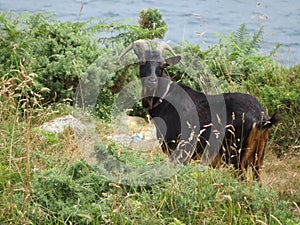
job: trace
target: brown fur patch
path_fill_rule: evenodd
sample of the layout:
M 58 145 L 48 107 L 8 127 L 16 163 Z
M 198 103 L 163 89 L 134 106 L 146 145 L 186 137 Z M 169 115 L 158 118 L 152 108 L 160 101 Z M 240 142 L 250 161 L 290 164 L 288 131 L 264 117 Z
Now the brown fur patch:
M 262 131 L 259 131 L 260 136 L 259 137 L 256 148 L 255 159 L 253 167 L 253 171 L 254 175 L 257 180 L 260 180 L 260 172 L 262 168 L 264 155 L 265 151 L 266 144 L 268 136 L 269 129 L 266 129 Z
M 256 123 L 254 123 L 250 132 L 249 137 L 248 135 L 247 147 L 243 156 L 241 160 L 241 172 L 245 175 L 248 166 L 252 167 L 253 174 L 258 182 L 260 179 L 260 171 L 262 167 L 265 148 L 268 136 L 269 129 L 259 130 L 257 127 Z
M 220 153 L 218 153 L 215 157 L 211 163 L 212 168 L 215 168 L 220 166 L 222 157 Z

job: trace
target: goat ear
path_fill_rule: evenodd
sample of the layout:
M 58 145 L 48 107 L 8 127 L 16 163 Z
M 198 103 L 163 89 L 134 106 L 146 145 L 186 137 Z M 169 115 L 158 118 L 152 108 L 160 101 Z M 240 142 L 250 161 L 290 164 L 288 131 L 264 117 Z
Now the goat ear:
M 181 57 L 182 56 L 173 56 L 175 57 L 171 57 L 165 60 L 166 66 L 170 66 L 169 65 L 171 66 L 177 64 L 179 61 L 180 63 Z

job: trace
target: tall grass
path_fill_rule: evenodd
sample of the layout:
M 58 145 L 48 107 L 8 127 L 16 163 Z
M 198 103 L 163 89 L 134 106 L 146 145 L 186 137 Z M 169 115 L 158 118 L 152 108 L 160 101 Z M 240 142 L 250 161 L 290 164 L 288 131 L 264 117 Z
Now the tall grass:
M 21 61 L 19 65 L 20 70 L 13 70 L 9 73 L 2 76 L 0 82 L 1 89 L 0 94 L 0 104 L 1 108 L 0 115 L 0 133 L 1 150 L 0 183 L 1 199 L 0 218 L 5 224 L 10 222 L 16 224 L 29 224 L 32 207 L 32 183 L 34 171 L 47 168 L 45 164 L 54 152 L 50 152 L 56 149 L 60 143 L 50 134 L 43 135 L 36 127 L 47 118 L 56 113 L 42 105 L 42 97 L 41 93 L 48 90 L 45 88 L 35 89 L 36 84 L 34 80 L 35 74 L 32 73 L 28 74 Z M 55 163 L 55 158 L 58 160 L 56 156 L 51 163 Z
M 25 69 L 21 63 L 20 65 L 20 70 L 11 71 L 15 75 L 7 79 L 5 75 L 1 78 L 1 91 L 0 95 L 1 101 L 1 115 L 0 119 L 1 129 L 1 139 L 3 151 L 1 155 L 1 179 L 1 190 L 3 190 L 2 201 L 4 205 L 8 203 L 1 211 L 8 216 L 20 215 L 21 220 L 27 217 L 31 188 L 31 151 L 32 139 L 31 132 L 32 120 L 35 104 L 39 102 L 35 95 L 30 95 L 33 93 L 30 93 L 33 74 L 27 75 Z M 16 194 L 23 200 L 20 202 L 15 202 Z

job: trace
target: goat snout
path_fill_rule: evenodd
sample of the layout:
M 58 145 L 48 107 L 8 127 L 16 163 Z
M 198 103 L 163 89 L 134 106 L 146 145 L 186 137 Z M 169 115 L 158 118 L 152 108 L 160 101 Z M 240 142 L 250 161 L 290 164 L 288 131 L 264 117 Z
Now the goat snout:
M 152 76 L 148 77 L 145 81 L 145 85 L 147 88 L 151 88 L 152 89 L 157 87 L 158 81 L 156 76 Z

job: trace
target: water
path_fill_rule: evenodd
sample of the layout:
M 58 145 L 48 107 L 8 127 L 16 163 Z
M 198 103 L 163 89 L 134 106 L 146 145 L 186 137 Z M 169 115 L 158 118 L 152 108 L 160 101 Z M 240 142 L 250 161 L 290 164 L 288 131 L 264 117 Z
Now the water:
M 257 32 L 262 25 L 265 32 L 261 53 L 263 55 L 267 55 L 275 47 L 276 43 L 282 43 L 283 45 L 280 49 L 278 55 L 278 60 L 289 66 L 300 63 L 300 28 L 299 24 L 300 18 L 300 1 L 294 0 L 253 1 L 235 0 L 216 0 L 212 1 L 206 0 L 183 0 L 179 1 L 131 0 L 125 1 L 117 0 L 84 0 L 83 14 L 79 17 L 81 21 L 89 19 L 91 16 L 103 19 L 108 18 L 114 21 L 130 18 L 129 23 L 133 24 L 137 24 L 138 16 L 140 9 L 157 8 L 162 13 L 163 17 L 167 24 L 169 29 L 165 39 L 177 44 L 182 42 L 182 40 L 186 40 L 194 44 L 199 44 L 203 50 L 219 42 L 216 33 L 227 34 L 238 29 L 241 23 L 247 23 L 248 29 L 252 32 Z M 32 13 L 44 11 L 48 11 L 56 14 L 58 19 L 62 21 L 78 21 L 82 0 L 65 0 L 39 1 L 29 0 L 25 1 L 17 0 L 12 0 L 8 1 L 0 0 L 0 10 L 5 11 L 12 10 L 10 11 L 21 12 L 27 11 Z

